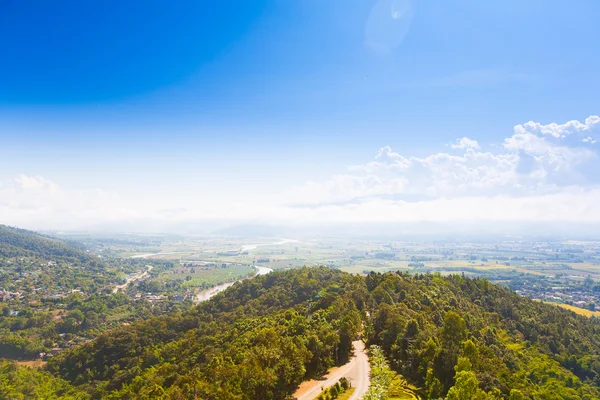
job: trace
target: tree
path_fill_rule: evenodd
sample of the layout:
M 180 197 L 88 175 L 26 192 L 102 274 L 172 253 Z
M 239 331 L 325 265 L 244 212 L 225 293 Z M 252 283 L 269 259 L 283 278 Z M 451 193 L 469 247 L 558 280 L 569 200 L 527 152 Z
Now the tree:
M 474 372 L 471 371 L 471 362 L 466 358 L 460 357 L 456 366 L 455 367 L 456 372 L 455 380 L 455 384 L 448 392 L 446 399 L 449 400 L 486 400 L 486 394 L 479 387 L 479 382 Z
M 455 347 L 459 345 L 465 339 L 467 334 L 466 323 L 464 319 L 457 313 L 452 311 L 448 311 L 445 315 L 444 319 L 444 323 L 442 335 L 445 346 L 451 346 Z
M 78 322 L 82 322 L 84 319 L 84 315 L 82 311 L 78 309 L 76 309 L 71 311 L 67 314 L 66 319 L 71 318 L 77 321 Z
M 348 389 L 349 387 L 349 382 L 347 378 L 345 377 L 341 377 L 339 381 L 341 387 L 344 391 Z
M 425 381 L 427 399 L 437 399 L 442 397 L 443 391 L 443 386 L 439 380 L 435 375 L 432 368 L 428 368 Z
M 512 389 L 510 392 L 508 399 L 509 400 L 525 400 L 526 398 L 522 393 L 522 392 L 516 389 Z

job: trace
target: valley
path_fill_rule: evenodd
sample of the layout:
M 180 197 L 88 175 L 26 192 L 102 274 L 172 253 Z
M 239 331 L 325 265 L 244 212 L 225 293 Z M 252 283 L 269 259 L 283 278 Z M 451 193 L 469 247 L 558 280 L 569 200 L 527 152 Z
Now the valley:
M 560 392 L 563 398 L 596 399 L 600 372 L 600 325 L 593 310 L 598 297 L 598 249 L 593 241 L 584 243 L 513 240 L 488 243 L 455 242 L 437 243 L 379 240 L 231 238 L 213 236 L 63 235 L 48 236 L 1 226 L 2 315 L 0 322 L 1 369 L 14 371 L 9 386 L 20 394 L 20 378 L 38 380 L 37 390 L 64 394 L 57 398 L 127 399 L 165 398 L 248 399 L 313 399 L 338 390 L 341 381 L 350 382 L 346 397 L 355 400 L 386 392 L 393 398 L 434 398 L 462 390 L 458 374 L 477 382 L 479 398 L 512 398 L 519 393 L 538 399 L 551 399 L 551 393 Z
M 524 296 L 542 301 L 566 305 L 572 309 L 590 311 L 600 310 L 600 241 L 582 241 L 535 238 L 500 237 L 495 239 L 477 240 L 441 239 L 423 242 L 405 240 L 320 238 L 284 239 L 262 238 L 242 238 L 211 236 L 172 236 L 154 237 L 130 235 L 125 239 L 121 236 L 108 237 L 78 237 L 92 244 L 96 252 L 118 257 L 151 258 L 173 263 L 173 268 L 151 276 L 164 286 L 177 283 L 181 285 L 179 294 L 196 292 L 253 275 L 257 266 L 275 270 L 324 265 L 350 273 L 363 274 L 374 272 L 401 271 L 415 273 L 461 274 L 470 277 L 483 277 L 509 288 Z M 156 252 L 151 254 L 143 253 L 150 248 Z

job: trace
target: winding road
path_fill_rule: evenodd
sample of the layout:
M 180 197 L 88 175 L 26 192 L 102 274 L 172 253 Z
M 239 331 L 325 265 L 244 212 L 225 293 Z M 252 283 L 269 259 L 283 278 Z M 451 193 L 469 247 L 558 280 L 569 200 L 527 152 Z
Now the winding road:
M 359 400 L 366 393 L 369 387 L 369 376 L 370 368 L 364 344 L 361 340 L 353 341 L 354 351 L 354 355 L 348 363 L 340 367 L 331 369 L 327 375 L 321 380 L 311 380 L 302 383 L 293 396 L 298 400 L 314 400 L 321 392 L 321 388 L 331 387 L 343 377 L 348 378 L 352 386 L 355 390 L 349 400 Z

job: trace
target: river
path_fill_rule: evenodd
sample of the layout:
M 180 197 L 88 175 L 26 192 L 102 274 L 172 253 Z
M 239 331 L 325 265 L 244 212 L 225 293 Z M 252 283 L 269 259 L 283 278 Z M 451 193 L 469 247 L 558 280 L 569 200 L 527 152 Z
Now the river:
M 211 288 L 203 291 L 199 293 L 196 297 L 195 302 L 202 302 L 208 300 L 217 294 L 223 291 L 235 283 L 235 282 L 228 282 Z M 257 266 L 253 267 L 257 269 L 257 273 L 248 279 L 251 279 L 257 276 L 261 275 L 265 275 L 273 271 L 273 269 L 265 267 Z
M 223 291 L 234 284 L 236 282 L 228 282 L 200 292 L 196 297 L 196 302 L 200 302 L 208 300 L 215 295 Z M 290 243 L 296 243 L 299 241 L 292 239 L 281 239 L 275 242 L 259 244 L 247 245 L 240 246 L 242 251 L 248 251 L 253 250 L 259 247 L 268 246 L 275 246 Z M 189 251 L 187 252 L 174 252 L 152 253 L 142 254 L 133 256 L 130 258 L 148 258 L 153 256 L 171 254 L 192 254 L 198 251 Z M 254 266 L 257 270 L 257 272 L 253 277 L 261 275 L 265 275 L 273 271 L 271 268 L 259 266 Z
M 259 247 L 280 245 L 290 243 L 296 243 L 299 241 L 292 239 L 280 239 L 279 241 L 275 242 L 259 244 L 249 245 L 242 245 L 241 249 L 242 251 L 246 251 L 253 250 Z
M 142 254 L 131 256 L 131 258 L 148 258 L 152 256 L 164 255 L 175 254 L 193 254 L 199 252 L 197 251 L 185 251 L 183 252 L 170 252 L 152 253 Z
M 228 282 L 200 292 L 196 297 L 195 302 L 200 302 L 208 300 L 215 295 L 223 291 L 234 284 L 236 282 Z M 260 246 L 277 245 L 296 241 L 288 239 L 284 239 L 274 243 L 261 244 L 246 246 L 242 246 L 242 249 L 246 251 L 256 248 Z M 192 254 L 196 252 L 165 252 L 161 253 L 151 253 L 132 256 L 131 258 L 143 258 L 145 259 L 153 256 L 165 254 Z M 254 266 L 257 270 L 257 272 L 253 277 L 261 275 L 265 275 L 273 271 L 271 268 L 259 266 Z M 116 288 L 115 292 L 121 287 L 125 287 L 128 282 L 126 284 Z M 150 269 L 143 274 L 146 275 L 152 267 Z M 245 250 L 244 247 L 251 247 Z

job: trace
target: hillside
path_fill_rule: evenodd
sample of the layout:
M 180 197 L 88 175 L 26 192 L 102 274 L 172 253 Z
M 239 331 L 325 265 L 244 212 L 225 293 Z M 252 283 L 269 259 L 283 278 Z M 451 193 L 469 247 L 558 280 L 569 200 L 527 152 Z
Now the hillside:
M 173 305 L 165 301 L 158 306 L 137 301 L 122 294 L 112 294 L 113 288 L 118 284 L 122 284 L 127 275 L 146 269 L 144 260 L 101 259 L 73 246 L 69 243 L 32 232 L 0 225 L 0 358 L 31 360 L 39 358 L 41 354 L 50 353 L 51 349 L 64 349 L 92 339 L 117 325 L 152 315 L 156 315 L 169 311 Z
M 14 296 L 26 301 L 40 298 L 41 293 L 52 294 L 66 294 L 74 290 L 89 292 L 95 292 L 108 285 L 117 278 L 117 271 L 99 258 L 75 247 L 70 243 L 33 232 L 16 228 L 0 225 L 0 289 L 12 292 Z
M 285 399 L 301 381 L 312 377 L 345 360 L 349 352 L 349 345 L 364 325 L 364 333 L 369 345 L 380 345 L 392 369 L 421 389 L 423 398 L 465 398 L 465 393 L 474 398 L 594 399 L 600 397 L 600 324 L 560 308 L 523 298 L 488 281 L 430 275 L 375 274 L 359 277 L 326 268 L 304 268 L 274 273 L 235 285 L 212 300 L 186 312 L 157 317 L 112 331 L 89 343 L 58 355 L 47 364 L 47 371 L 97 398 L 190 398 L 195 394 L 204 399 Z
M 60 240 L 38 234 L 34 232 L 17 228 L 0 225 L 0 256 L 9 258 L 14 257 L 38 257 L 53 260 L 57 258 L 67 258 L 76 259 L 82 262 L 89 261 L 92 257 L 80 250 L 73 247 L 73 245 Z

